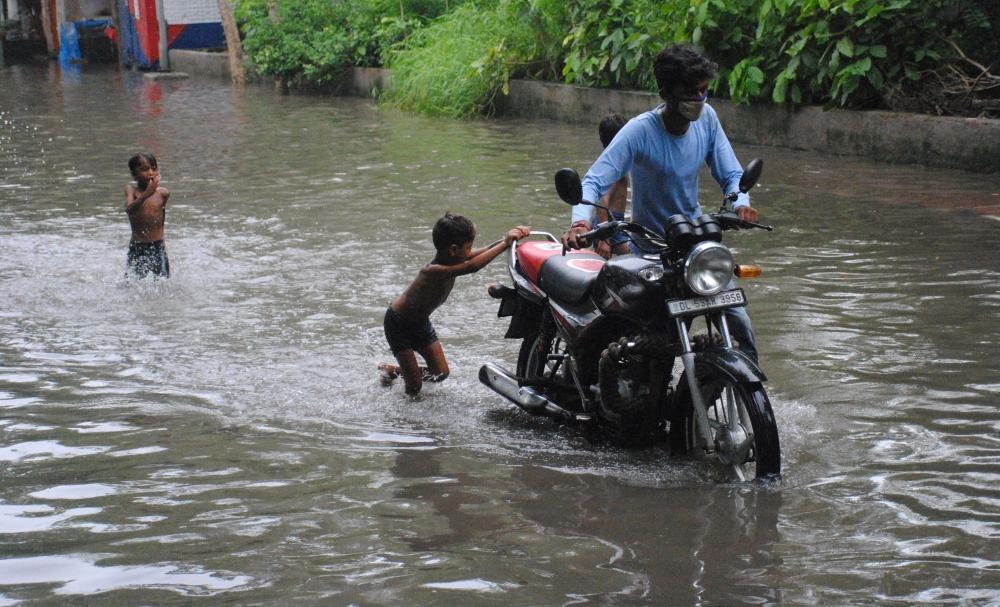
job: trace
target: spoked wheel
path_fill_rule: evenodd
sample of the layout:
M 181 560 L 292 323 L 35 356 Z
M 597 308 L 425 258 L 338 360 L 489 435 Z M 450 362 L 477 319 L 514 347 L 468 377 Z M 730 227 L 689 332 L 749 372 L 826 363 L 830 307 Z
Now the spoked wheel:
M 671 449 L 676 453 L 688 453 L 697 457 L 711 458 L 720 463 L 732 478 L 740 481 L 780 477 L 780 450 L 778 432 L 772 409 L 766 392 L 760 383 L 737 382 L 721 373 L 707 373 L 703 378 L 699 372 L 698 384 L 705 405 L 714 444 L 708 445 L 708 450 L 698 444 L 698 433 L 686 377 L 682 378 L 677 396 L 677 405 L 670 429 Z
M 518 358 L 516 372 L 518 377 L 522 379 L 523 383 L 539 390 L 552 400 L 562 405 L 567 399 L 576 398 L 576 393 L 569 368 L 569 355 L 564 341 L 558 336 L 547 337 L 540 334 L 526 336 L 522 342 Z

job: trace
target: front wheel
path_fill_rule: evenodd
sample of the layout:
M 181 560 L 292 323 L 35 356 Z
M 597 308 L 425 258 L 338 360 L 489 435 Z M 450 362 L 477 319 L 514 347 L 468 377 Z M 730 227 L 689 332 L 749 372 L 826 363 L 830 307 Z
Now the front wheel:
M 710 433 L 714 441 L 712 445 L 699 445 L 697 427 L 686 376 L 681 379 L 670 429 L 670 442 L 673 453 L 689 453 L 698 457 L 705 456 L 716 460 L 739 480 L 777 478 L 781 470 L 778 430 L 769 399 L 762 383 L 738 381 L 717 370 L 699 365 L 698 384 L 708 417 Z

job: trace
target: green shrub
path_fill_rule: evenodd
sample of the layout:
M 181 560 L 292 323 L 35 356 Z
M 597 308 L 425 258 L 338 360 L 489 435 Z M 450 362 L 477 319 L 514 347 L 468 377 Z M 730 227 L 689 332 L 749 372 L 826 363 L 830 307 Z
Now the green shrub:
M 492 112 L 496 95 L 504 91 L 511 76 L 553 71 L 546 58 L 556 46 L 553 42 L 554 33 L 562 26 L 561 4 L 552 1 L 500 0 L 496 2 L 481 2 L 462 5 L 408 38 L 389 61 L 393 79 L 383 98 L 404 108 L 429 114 L 456 117 Z
M 260 72 L 280 78 L 292 84 L 311 85 L 326 85 L 349 66 L 381 66 L 388 49 L 462 0 L 239 0 L 236 12 L 243 38 L 244 49 L 251 64 Z
M 562 42 L 565 49 L 565 62 L 562 72 L 566 82 L 587 86 L 655 90 L 652 72 L 652 59 L 667 43 L 673 40 L 678 29 L 675 23 L 688 4 L 687 0 L 673 0 L 665 2 L 641 0 L 579 0 L 570 4 L 569 17 L 572 26 Z
M 960 79 L 949 66 L 962 70 L 976 67 L 960 58 L 957 49 L 964 48 L 987 66 L 1000 55 L 1000 40 L 994 27 L 1000 23 L 1000 3 L 995 0 L 682 0 L 577 0 L 570 10 L 572 27 L 564 42 L 566 49 L 564 80 L 581 84 L 653 90 L 652 61 L 658 51 L 671 41 L 692 41 L 721 66 L 712 90 L 742 103 L 764 98 L 780 104 L 818 103 L 833 106 L 863 108 L 899 105 L 899 96 L 929 95 L 942 87 L 941 79 Z

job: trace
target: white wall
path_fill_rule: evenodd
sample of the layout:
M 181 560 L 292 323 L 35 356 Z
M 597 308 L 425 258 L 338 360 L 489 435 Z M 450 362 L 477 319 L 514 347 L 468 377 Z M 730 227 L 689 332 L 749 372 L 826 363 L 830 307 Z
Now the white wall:
M 221 19 L 217 0 L 163 0 L 164 16 L 167 23 L 171 25 L 179 25 L 201 23 L 219 23 Z

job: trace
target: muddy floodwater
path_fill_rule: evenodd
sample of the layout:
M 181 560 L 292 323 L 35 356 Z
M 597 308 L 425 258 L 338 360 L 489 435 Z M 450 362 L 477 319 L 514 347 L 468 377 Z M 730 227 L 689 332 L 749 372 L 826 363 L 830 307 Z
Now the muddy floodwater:
M 744 282 L 782 441 L 784 477 L 774 488 L 719 482 L 699 466 L 656 449 L 629 452 L 592 442 L 581 432 L 520 414 L 477 381 L 479 365 L 496 360 L 512 367 L 519 343 L 508 341 L 485 287 L 507 278 L 502 262 L 459 281 L 449 302 L 433 317 L 453 374 L 415 401 L 379 384 L 374 366 L 390 357 L 380 326 L 385 306 L 433 255 L 429 226 L 448 209 L 474 218 L 483 244 L 518 222 L 555 233 L 569 222 L 569 209 L 556 198 L 551 175 L 563 165 L 585 170 L 600 150 L 594 127 L 535 121 L 452 121 L 415 116 L 358 99 L 278 95 L 263 87 L 236 93 L 226 84 L 194 80 L 155 83 L 133 73 L 94 69 L 65 73 L 45 65 L 0 69 L 0 605 L 1000 605 L 1000 252 L 1000 174 L 976 175 L 737 145 L 741 162 L 760 155 L 766 167 L 753 201 L 774 231 L 730 235 L 739 261 L 761 264 L 764 276 Z M 154 151 L 171 196 L 166 219 L 172 279 L 128 285 L 123 278 L 129 232 L 122 202 L 129 155 Z M 718 187 L 702 177 L 705 207 L 717 206 Z

